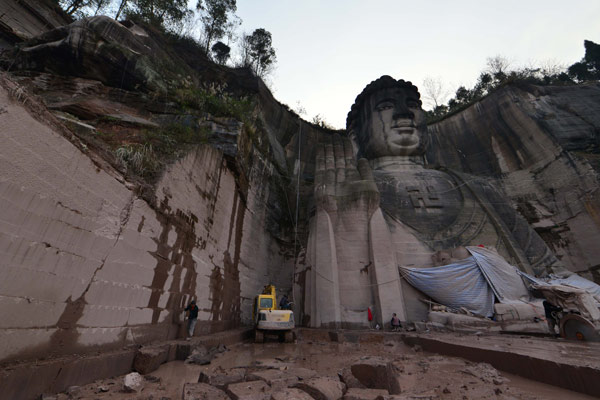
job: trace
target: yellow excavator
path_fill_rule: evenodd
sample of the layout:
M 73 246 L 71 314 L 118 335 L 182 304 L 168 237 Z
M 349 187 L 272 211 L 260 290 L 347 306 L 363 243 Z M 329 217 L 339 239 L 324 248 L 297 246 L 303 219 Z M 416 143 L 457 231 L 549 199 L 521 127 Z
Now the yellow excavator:
M 263 343 L 265 335 L 275 335 L 287 343 L 293 342 L 293 329 L 295 325 L 293 312 L 290 310 L 277 308 L 276 293 L 275 285 L 268 285 L 264 287 L 263 292 L 254 298 L 253 311 L 253 318 L 255 329 L 255 343 Z

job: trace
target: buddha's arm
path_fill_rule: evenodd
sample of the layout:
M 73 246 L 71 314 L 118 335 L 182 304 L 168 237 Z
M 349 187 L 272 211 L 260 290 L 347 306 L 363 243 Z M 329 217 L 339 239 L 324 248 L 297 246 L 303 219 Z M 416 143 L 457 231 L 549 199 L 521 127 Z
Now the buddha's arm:
M 331 143 L 318 149 L 315 176 L 315 192 L 316 212 L 311 221 L 308 254 L 308 261 L 312 269 L 309 288 L 312 305 L 305 310 L 311 314 L 311 326 L 321 326 L 331 321 L 342 321 L 354 323 L 366 322 L 366 308 L 372 307 L 380 323 L 389 319 L 381 310 L 389 310 L 386 301 L 380 302 L 382 297 L 398 303 L 397 292 L 387 297 L 379 294 L 389 292 L 388 288 L 398 286 L 398 272 L 388 230 L 379 207 L 379 193 L 366 159 L 355 161 L 350 140 L 334 136 Z M 385 282 L 385 287 L 380 286 L 378 282 Z

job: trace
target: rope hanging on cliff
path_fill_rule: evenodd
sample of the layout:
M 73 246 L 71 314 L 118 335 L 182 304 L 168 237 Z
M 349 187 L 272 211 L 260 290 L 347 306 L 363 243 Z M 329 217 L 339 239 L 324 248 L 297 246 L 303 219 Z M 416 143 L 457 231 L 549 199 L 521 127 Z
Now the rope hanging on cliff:
M 296 266 L 298 260 L 297 253 L 297 241 L 298 227 L 299 205 L 299 191 L 300 181 L 301 159 L 301 142 L 302 120 L 299 124 L 298 137 L 298 155 L 296 163 L 297 184 L 296 189 L 295 221 L 294 228 L 294 260 L 292 278 L 291 287 L 292 285 L 292 302 L 295 302 L 295 288 Z

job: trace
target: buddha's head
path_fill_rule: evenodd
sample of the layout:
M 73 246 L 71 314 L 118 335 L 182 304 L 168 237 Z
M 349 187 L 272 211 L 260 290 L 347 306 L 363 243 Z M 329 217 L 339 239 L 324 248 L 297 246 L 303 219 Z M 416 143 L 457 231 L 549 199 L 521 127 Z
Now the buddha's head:
M 420 95 L 416 86 L 403 80 L 396 80 L 389 76 L 383 76 L 368 85 L 356 99 L 348 115 L 346 125 L 348 133 L 355 137 L 359 150 L 359 156 L 371 159 L 388 156 L 413 156 L 423 154 L 427 143 L 425 115 L 421 107 Z

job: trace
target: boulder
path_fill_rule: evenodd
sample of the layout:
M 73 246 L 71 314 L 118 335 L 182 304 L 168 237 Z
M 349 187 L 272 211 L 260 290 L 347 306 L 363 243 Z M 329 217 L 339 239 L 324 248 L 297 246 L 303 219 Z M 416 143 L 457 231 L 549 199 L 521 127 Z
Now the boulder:
M 338 378 L 330 377 L 315 377 L 317 378 L 312 378 L 304 382 L 299 383 L 293 386 L 304 391 L 317 400 L 336 400 L 341 398 L 346 390 L 346 386 Z
M 346 367 L 338 371 L 338 376 L 341 381 L 348 387 L 346 388 L 368 388 L 363 384 L 353 375 L 350 367 Z
M 202 383 L 206 383 L 224 390 L 226 389 L 227 385 L 241 382 L 245 381 L 246 377 L 246 370 L 243 368 L 233 368 L 235 369 L 223 370 L 219 370 L 211 372 L 203 372 L 200 374 L 198 382 Z
M 388 391 L 384 389 L 369 389 L 351 388 L 344 394 L 343 400 L 376 400 L 379 396 L 383 396 L 390 395 Z
M 144 385 L 144 379 L 138 372 L 134 372 L 129 374 L 124 377 L 123 387 L 125 392 L 139 392 L 143 389 Z
M 230 400 L 229 396 L 223 391 L 217 388 L 205 383 L 185 383 L 183 391 L 183 400 Z
M 232 400 L 269 400 L 272 394 L 271 387 L 267 383 L 262 380 L 257 380 L 255 381 L 243 382 L 227 385 L 227 392 Z
M 169 353 L 169 345 L 153 346 L 144 346 L 138 350 L 135 357 L 133 366 L 134 370 L 144 375 L 154 371 L 163 363 L 167 362 Z
M 371 358 L 366 358 L 352 365 L 351 368 L 352 375 L 362 384 L 367 388 L 374 389 L 384 389 L 393 394 L 399 394 L 401 390 L 398 378 L 397 378 L 400 373 L 400 369 L 397 365 L 379 357 L 375 357 Z
M 367 388 L 376 389 L 388 389 L 388 361 L 378 357 L 376 358 L 366 358 L 352 365 L 351 368 L 352 375 Z
M 310 369 L 299 367 L 292 367 L 287 370 L 288 374 L 296 376 L 301 381 L 316 377 L 319 374 L 315 371 Z
M 288 388 L 278 391 L 271 396 L 271 400 L 313 400 L 313 398 L 306 392 L 296 388 Z
M 290 374 L 289 375 L 288 371 L 276 369 L 264 369 L 266 370 L 261 370 L 248 374 L 248 380 L 260 380 L 264 381 L 272 387 L 275 388 L 286 388 L 294 385 L 298 383 L 299 381 L 298 377 Z
M 48 31 L 29 40 L 15 56 L 15 64 L 21 69 L 50 72 L 60 75 L 68 75 L 97 80 L 108 86 L 129 90 L 143 90 L 166 91 L 168 78 L 178 79 L 174 71 L 175 65 L 169 56 L 145 37 L 134 33 L 124 25 L 106 16 L 97 16 L 80 19 L 70 24 Z
M 210 363 L 214 357 L 214 352 L 209 351 L 205 346 L 199 345 L 201 346 L 194 347 L 191 354 L 186 358 L 185 362 L 194 364 L 203 365 L 211 364 Z
M 290 368 L 285 370 L 277 369 L 266 369 L 253 372 L 248 374 L 248 380 L 262 380 L 269 384 L 273 388 L 284 388 L 293 386 L 299 382 L 305 380 L 316 377 L 317 373 L 316 371 L 304 368 Z

